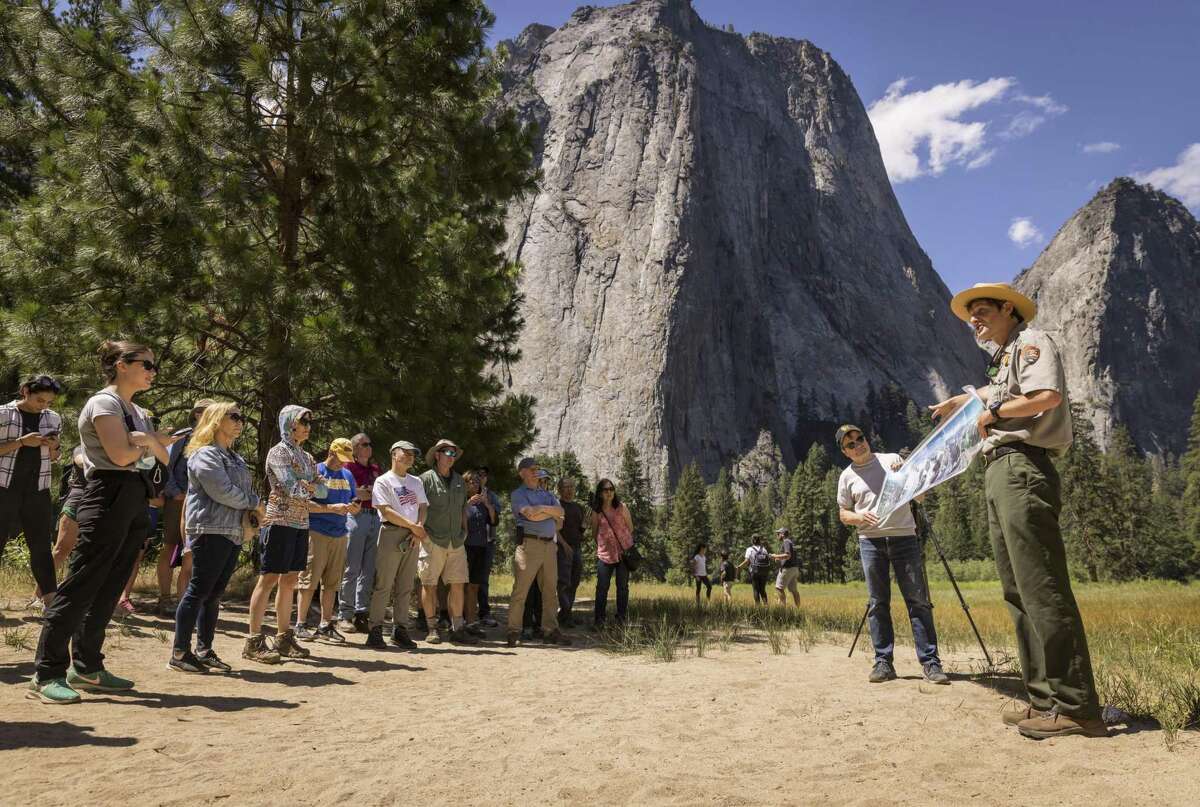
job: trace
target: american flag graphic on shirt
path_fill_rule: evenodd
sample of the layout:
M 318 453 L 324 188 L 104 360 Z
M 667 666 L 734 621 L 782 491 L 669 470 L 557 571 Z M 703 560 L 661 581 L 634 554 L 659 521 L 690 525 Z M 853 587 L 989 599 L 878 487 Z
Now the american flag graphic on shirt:
M 404 506 L 415 506 L 419 504 L 419 499 L 415 492 L 411 490 L 405 485 L 392 488 L 395 494 L 399 505 Z

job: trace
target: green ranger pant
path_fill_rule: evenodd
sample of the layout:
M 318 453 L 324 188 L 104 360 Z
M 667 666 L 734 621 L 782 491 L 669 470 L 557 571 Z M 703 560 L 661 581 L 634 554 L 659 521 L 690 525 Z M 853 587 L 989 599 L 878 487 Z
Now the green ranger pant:
M 1033 707 L 1040 710 L 1054 709 L 1063 715 L 1085 719 L 1099 719 L 1100 710 L 1083 623 L 1071 586 L 1059 523 L 1061 507 L 1060 478 L 1049 457 L 1032 458 L 1022 453 L 1009 453 L 989 463 L 984 474 L 989 521 L 989 531 L 1004 596 L 1015 625 L 1023 678 Z

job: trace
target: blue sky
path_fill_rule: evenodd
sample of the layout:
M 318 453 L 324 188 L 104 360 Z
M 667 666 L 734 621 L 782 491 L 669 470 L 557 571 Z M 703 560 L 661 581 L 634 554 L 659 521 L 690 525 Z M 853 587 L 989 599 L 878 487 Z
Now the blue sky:
M 697 12 L 710 23 L 808 40 L 831 53 L 849 75 L 872 115 L 900 203 L 912 229 L 952 291 L 986 280 L 1009 280 L 1030 263 L 1070 215 L 1117 175 L 1133 175 L 1160 187 L 1200 211 L 1200 1 L 1165 0 L 1141 3 L 1106 0 L 1058 0 L 1051 2 L 813 2 L 806 0 L 693 0 Z M 512 37 L 531 21 L 560 26 L 580 3 L 555 0 L 490 0 L 496 18 L 493 40 Z

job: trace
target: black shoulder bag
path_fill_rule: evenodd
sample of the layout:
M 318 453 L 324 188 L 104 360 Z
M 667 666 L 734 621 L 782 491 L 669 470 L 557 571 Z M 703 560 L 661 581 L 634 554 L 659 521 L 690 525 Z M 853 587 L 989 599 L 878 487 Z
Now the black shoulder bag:
M 620 542 L 612 523 L 601 504 L 601 514 L 609 524 L 610 530 L 617 541 L 618 547 L 620 554 L 619 563 L 625 566 L 626 570 L 631 573 L 635 572 L 640 566 L 642 561 L 642 557 L 636 545 L 636 539 L 628 549 L 621 550 L 620 546 Z

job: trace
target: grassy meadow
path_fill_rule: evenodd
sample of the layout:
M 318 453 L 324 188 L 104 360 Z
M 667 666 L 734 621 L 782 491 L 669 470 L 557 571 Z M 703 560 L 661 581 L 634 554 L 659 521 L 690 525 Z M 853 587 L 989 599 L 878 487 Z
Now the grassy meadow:
M 1083 613 L 1102 702 L 1139 719 L 1157 721 L 1170 741 L 1178 730 L 1200 726 L 1200 585 L 1148 581 L 1117 584 L 1076 584 L 1075 590 Z M 720 587 L 715 585 L 711 602 L 697 609 L 691 587 L 652 583 L 632 584 L 629 625 L 610 628 L 598 637 L 602 651 L 619 654 L 644 654 L 664 662 L 722 652 L 735 643 L 752 643 L 773 654 L 801 653 L 818 641 L 848 645 L 865 609 L 865 585 L 858 583 L 801 586 L 801 608 L 755 608 L 749 584 L 735 585 L 733 603 L 725 606 Z M 957 672 L 985 675 L 1018 672 L 1011 623 L 997 582 L 967 582 L 959 584 L 995 664 L 987 667 L 950 583 L 934 580 L 931 585 L 940 645 L 945 653 L 961 653 L 971 657 L 969 668 Z M 10 613 L 26 603 L 33 584 L 26 568 L 6 562 L 0 573 L 0 595 Z M 2 639 L 9 646 L 32 648 L 31 625 L 5 620 Z M 911 632 L 900 594 L 893 589 L 893 617 L 898 643 L 911 647 Z M 247 598 L 254 581 L 249 569 L 239 569 L 230 588 L 230 598 Z M 136 589 L 143 597 L 154 597 L 153 568 L 144 566 Z M 511 590 L 512 578 L 495 574 L 491 584 L 493 597 L 506 599 Z M 594 581 L 585 579 L 580 587 L 578 611 L 590 613 Z M 870 641 L 865 628 L 855 653 L 870 654 Z M 609 614 L 613 609 L 614 587 L 610 594 Z

